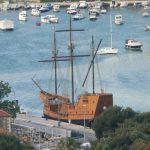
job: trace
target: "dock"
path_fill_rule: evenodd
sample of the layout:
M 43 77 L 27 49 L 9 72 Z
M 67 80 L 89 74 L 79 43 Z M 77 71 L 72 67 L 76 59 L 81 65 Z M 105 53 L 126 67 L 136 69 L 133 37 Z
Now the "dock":
M 51 146 L 55 138 L 56 139 L 55 142 L 60 139 L 66 138 L 67 137 L 71 137 L 71 132 L 72 132 L 83 135 L 82 137 L 79 137 L 75 139 L 77 141 L 81 143 L 86 142 L 88 142 L 96 140 L 95 132 L 91 129 L 83 126 L 72 124 L 67 123 L 54 120 L 46 119 L 41 117 L 28 115 L 29 114 L 17 114 L 17 116 L 16 118 L 11 125 L 12 129 L 12 133 L 13 132 L 22 140 L 27 143 L 34 144 L 36 145 L 40 143 L 43 143 L 43 145 L 51 143 Z M 56 143 L 55 143 L 56 145 L 58 144 Z

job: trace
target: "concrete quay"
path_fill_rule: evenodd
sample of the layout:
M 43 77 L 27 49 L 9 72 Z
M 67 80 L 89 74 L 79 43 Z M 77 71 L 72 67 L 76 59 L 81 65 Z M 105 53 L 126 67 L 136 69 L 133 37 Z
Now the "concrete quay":
M 92 129 L 78 125 L 66 123 L 48 119 L 47 121 L 45 118 L 38 117 L 36 116 L 32 116 L 25 114 L 17 114 L 17 116 L 14 122 L 14 123 L 18 125 L 18 124 L 22 125 L 36 128 L 38 131 L 45 132 L 49 134 L 53 134 L 54 136 L 69 137 L 71 136 L 71 131 L 84 135 L 82 138 L 78 139 L 81 142 L 89 141 L 93 141 L 96 140 L 95 132 Z
M 143 7 L 144 6 L 147 4 L 147 0 L 114 0 L 117 5 L 119 2 L 120 6 L 124 6 L 130 4 L 141 3 Z M 59 6 L 62 7 L 68 7 L 72 4 L 74 3 L 78 3 L 78 1 L 76 2 L 62 1 L 64 2 L 51 2 L 52 5 L 57 4 L 61 5 Z M 88 2 L 87 0 L 88 6 L 92 6 L 93 4 L 100 3 L 108 3 L 110 6 L 111 8 L 112 2 L 113 1 L 92 1 Z M 39 0 L 35 0 L 30 2 L 29 0 L 27 4 L 31 6 L 38 5 L 39 7 L 39 5 L 41 6 L 45 3 L 40 3 Z M 26 4 L 25 3 L 24 1 L 18 1 L 17 5 L 22 7 Z M 0 2 L 0 9 L 1 9 L 8 4 L 10 3 L 4 3 Z M 16 4 L 15 2 L 11 4 L 11 7 L 15 8 Z

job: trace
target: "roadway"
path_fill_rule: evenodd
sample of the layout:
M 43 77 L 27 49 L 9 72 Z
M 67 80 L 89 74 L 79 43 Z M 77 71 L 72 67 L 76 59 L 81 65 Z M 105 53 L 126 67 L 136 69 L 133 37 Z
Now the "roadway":
M 89 128 L 78 125 L 72 124 L 67 123 L 63 122 L 60 123 L 60 126 L 58 126 L 58 121 L 48 119 L 47 121 L 45 118 L 43 118 L 35 116 L 33 116 L 25 114 L 17 114 L 17 116 L 15 120 L 14 121 L 15 124 L 18 124 L 22 125 L 36 128 L 37 131 L 39 131 L 54 135 L 55 136 L 68 137 L 72 136 L 70 134 L 71 132 L 69 131 L 75 131 L 73 132 L 79 133 L 85 135 L 84 137 L 80 139 L 80 141 L 85 142 L 89 141 L 93 141 L 96 140 L 95 134 L 93 130 Z

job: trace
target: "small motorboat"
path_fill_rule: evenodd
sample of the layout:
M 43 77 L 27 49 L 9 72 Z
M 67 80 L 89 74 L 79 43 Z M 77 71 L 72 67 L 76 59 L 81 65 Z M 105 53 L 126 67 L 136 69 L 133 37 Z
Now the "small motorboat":
M 46 7 L 42 7 L 38 10 L 42 13 L 42 12 L 46 12 L 50 11 L 50 9 Z
M 142 43 L 136 40 L 132 39 L 128 39 L 126 40 L 125 41 L 125 47 L 126 49 L 137 50 L 141 50 L 142 45 L 143 47 Z
M 54 15 L 48 15 L 44 16 L 41 16 L 41 22 L 46 23 L 58 23 L 58 17 L 57 17 Z
M 116 25 L 122 25 L 124 22 L 122 18 L 122 15 L 118 14 L 119 15 L 115 15 L 115 21 L 114 21 Z
M 145 26 L 144 29 L 144 31 L 150 31 L 150 26 Z
M 102 13 L 100 14 L 106 14 L 107 12 L 108 11 L 104 8 L 102 8 L 100 12 Z
M 42 23 L 46 23 L 46 24 L 50 23 L 49 18 L 48 16 L 41 16 L 41 21 Z
M 20 12 L 19 15 L 19 20 L 22 21 L 27 21 L 27 12 L 28 11 L 24 10 Z
M 75 9 L 68 9 L 67 12 L 68 14 L 72 14 L 73 15 L 77 14 L 77 10 Z
M 31 15 L 36 16 L 40 16 L 40 11 L 38 9 L 34 8 L 31 10 Z
M 81 13 L 78 13 L 71 18 L 74 20 L 81 20 L 85 18 Z
M 96 8 L 92 8 L 89 10 L 89 14 L 93 14 L 94 12 L 98 17 L 100 14 L 100 9 Z
M 42 12 L 46 12 L 50 11 L 51 7 L 52 9 L 52 5 L 49 3 L 47 3 L 43 5 L 39 10 L 42 14 Z
M 94 21 L 98 19 L 97 18 L 96 13 L 91 13 L 89 17 L 90 21 Z
M 60 10 L 60 5 L 58 4 L 54 4 L 53 7 L 53 11 L 55 12 L 59 12 Z
M 50 23 L 58 23 L 58 16 L 57 18 L 54 14 L 52 15 L 48 15 Z
M 146 12 L 145 12 L 141 15 L 144 17 L 149 17 L 150 15 L 150 13 Z
M 0 30 L 13 30 L 14 28 L 14 21 L 5 19 L 6 20 L 0 20 Z

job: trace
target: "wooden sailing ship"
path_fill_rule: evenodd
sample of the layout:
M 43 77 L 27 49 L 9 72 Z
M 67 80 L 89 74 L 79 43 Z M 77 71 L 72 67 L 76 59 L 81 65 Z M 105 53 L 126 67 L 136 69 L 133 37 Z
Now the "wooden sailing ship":
M 99 93 L 95 93 L 94 76 L 94 59 L 98 50 L 102 40 L 101 39 L 99 43 L 96 52 L 94 49 L 94 44 L 93 35 L 92 38 L 92 44 L 93 50 L 91 64 L 85 79 L 83 83 L 83 87 L 85 83 L 89 72 L 92 67 L 93 85 L 93 92 L 91 93 L 87 93 L 79 96 L 78 98 L 79 99 L 74 102 L 74 58 L 77 57 L 81 57 L 90 56 L 88 55 L 74 55 L 73 50 L 73 45 L 71 40 L 72 32 L 73 31 L 84 31 L 81 29 L 72 29 L 71 24 L 71 18 L 70 21 L 70 29 L 66 30 L 56 30 L 54 33 L 54 47 L 53 54 L 54 54 L 51 60 L 45 61 L 39 61 L 42 62 L 54 62 L 55 68 L 55 93 L 50 93 L 45 91 L 39 87 L 40 89 L 40 97 L 44 105 L 43 112 L 43 117 L 52 119 L 60 121 L 83 125 L 90 126 L 94 119 L 98 116 L 108 107 L 113 105 L 113 98 L 112 94 L 108 93 L 101 92 Z M 59 95 L 57 90 L 57 62 L 59 61 L 70 61 L 71 66 L 72 94 L 72 100 L 71 102 L 69 98 L 62 96 Z M 67 30 L 70 34 L 70 41 L 69 45 L 70 55 L 68 56 L 57 56 L 56 43 L 55 33 L 58 32 L 67 32 Z M 34 81 L 37 86 L 39 85 Z

